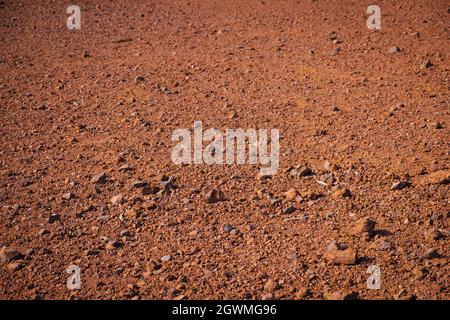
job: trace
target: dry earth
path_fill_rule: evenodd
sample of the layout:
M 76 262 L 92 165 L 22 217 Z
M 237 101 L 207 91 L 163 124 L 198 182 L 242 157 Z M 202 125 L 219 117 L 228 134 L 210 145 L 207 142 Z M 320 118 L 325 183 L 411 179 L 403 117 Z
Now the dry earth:
M 0 0 L 0 144 L 0 248 L 0 299 L 244 299 L 450 299 L 449 247 L 450 114 L 449 105 L 449 1 L 376 1 L 382 12 L 381 31 L 366 28 L 368 1 L 221 1 L 217 0 L 139 1 L 76 1 L 81 8 L 82 30 L 67 30 L 67 1 L 24 1 Z M 171 160 L 173 129 L 192 128 L 195 120 L 202 120 L 204 128 L 278 128 L 280 132 L 280 171 L 270 179 L 260 179 L 256 165 L 175 165 Z M 66 289 L 67 269 L 73 263 L 81 268 L 82 290 Z M 368 266 L 377 265 L 381 273 L 381 289 L 367 289 Z M 213 189 L 223 192 L 225 201 L 210 202 L 206 195 Z

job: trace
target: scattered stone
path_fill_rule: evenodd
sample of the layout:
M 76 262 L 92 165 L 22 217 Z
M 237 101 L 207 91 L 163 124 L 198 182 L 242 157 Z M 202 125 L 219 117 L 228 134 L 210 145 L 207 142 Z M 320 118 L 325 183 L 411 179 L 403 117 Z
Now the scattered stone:
M 410 182 L 406 181 L 396 181 L 398 182 L 394 182 L 391 187 L 391 190 L 401 190 L 410 186 L 411 184 Z
M 336 212 L 334 211 L 328 211 L 330 212 L 326 212 L 324 215 L 325 218 L 327 219 L 334 218 L 336 216 Z
M 344 300 L 344 295 L 340 292 L 326 292 L 323 294 L 323 298 L 326 300 Z
M 176 288 L 169 288 L 167 292 L 167 295 L 171 297 L 175 297 L 179 295 L 180 295 L 181 292 Z
M 227 223 L 223 225 L 223 231 L 227 233 L 231 232 L 234 229 L 232 225 Z
M 281 203 L 281 199 L 277 197 L 273 197 L 269 195 L 267 197 L 270 202 L 271 205 L 274 206 L 275 206 Z
M 163 175 L 160 180 L 160 183 L 163 189 L 163 192 L 170 192 L 171 189 L 175 189 L 176 187 L 175 181 L 175 177 L 169 177 L 165 175 Z
M 131 209 L 126 211 L 125 214 L 126 218 L 131 219 L 131 220 L 135 219 L 139 217 L 139 211 L 133 208 Z
M 355 225 L 351 231 L 352 234 L 355 235 L 366 234 L 371 237 L 372 236 L 373 236 L 375 225 L 376 227 L 376 221 L 373 220 L 367 217 L 360 219 L 356 221 Z
M 113 43 L 117 43 L 117 44 L 121 43 L 130 42 L 134 40 L 131 38 L 122 38 L 117 40 L 112 41 Z
M 299 177 L 303 177 L 313 175 L 313 171 L 309 167 L 303 166 L 299 168 L 297 168 L 297 176 Z
M 334 32 L 330 32 L 328 35 L 328 39 L 331 40 L 336 40 L 337 38 L 337 33 L 333 31 Z
M 265 283 L 264 286 L 264 290 L 267 292 L 272 292 L 272 291 L 280 289 L 281 287 L 278 282 L 274 281 L 274 280 L 269 278 Z
M 126 230 L 122 230 L 120 233 L 120 237 L 131 238 L 132 235 L 131 235 L 130 231 Z
M 284 214 L 290 214 L 296 211 L 296 208 L 294 206 L 290 206 L 286 208 L 281 212 Z
M 7 265 L 7 269 L 10 271 L 16 271 L 20 270 L 23 266 L 21 263 L 17 262 L 12 262 Z
M 18 260 L 23 258 L 24 257 L 22 253 L 21 253 L 15 249 L 4 246 L 3 246 L 0 251 L 0 262 L 2 263 L 6 263 L 10 262 L 14 260 Z
M 85 251 L 85 255 L 88 256 L 95 256 L 99 254 L 101 252 L 98 250 L 93 249 L 89 249 Z
M 240 236 L 242 234 L 240 230 L 235 228 L 230 231 L 230 235 L 236 236 Z
M 331 196 L 334 199 L 344 198 L 351 197 L 352 194 L 351 193 L 349 189 L 343 188 L 345 189 L 339 189 L 333 192 Z
M 250 232 L 254 230 L 255 230 L 255 226 L 253 224 L 249 224 L 244 227 L 246 232 Z
M 347 249 L 347 246 L 345 244 L 336 242 L 336 241 L 333 240 L 328 243 L 327 248 L 328 251 L 339 250 L 343 250 Z
M 433 66 L 433 65 L 430 59 L 428 58 L 426 59 L 421 63 L 420 68 L 421 70 L 429 68 Z
M 298 194 L 297 190 L 292 188 L 293 189 L 288 190 L 284 195 L 285 195 L 286 199 L 290 201 L 295 200 L 295 198 L 296 198 Z
M 101 222 L 108 222 L 109 220 L 109 215 L 102 215 L 98 217 L 97 220 Z
M 142 188 L 142 195 L 144 196 L 148 195 L 152 195 L 157 194 L 160 190 L 161 189 L 157 186 L 151 186 L 147 185 Z
M 316 200 L 323 196 L 322 195 L 321 193 L 317 193 L 312 191 L 302 191 L 300 194 L 301 197 L 305 199 L 312 200 Z
M 336 180 L 333 174 L 328 173 L 324 173 L 326 174 L 321 175 L 318 181 L 316 181 L 322 185 L 328 186 L 332 186 L 336 181 Z
M 60 220 L 60 215 L 58 214 L 51 214 L 48 218 L 48 223 L 52 224 L 53 223 Z
M 75 214 L 76 218 L 81 218 L 87 213 L 92 211 L 96 209 L 96 207 L 92 205 L 90 205 L 86 207 L 80 211 Z
M 327 300 L 352 300 L 356 298 L 356 293 L 351 293 L 333 292 L 325 292 L 323 295 L 324 299 Z
M 273 295 L 270 293 L 266 293 L 268 294 L 264 294 L 261 296 L 261 300 L 271 300 L 273 299 Z
M 147 184 L 146 182 L 139 180 L 135 180 L 131 185 L 132 188 L 142 188 L 146 186 Z
M 441 123 L 437 122 L 432 122 L 427 124 L 428 128 L 433 129 L 442 129 L 443 127 Z
M 412 272 L 418 280 L 421 280 L 425 278 L 427 271 L 426 269 L 416 266 L 412 271 Z
M 394 106 L 390 108 L 389 111 L 388 115 L 392 117 L 393 115 L 394 117 L 395 113 L 398 109 L 396 106 Z
M 334 49 L 329 52 L 329 55 L 332 56 L 337 56 L 341 51 L 341 49 L 342 48 L 338 47 Z
M 112 240 L 114 241 L 109 241 L 106 246 L 107 251 L 108 250 L 112 250 L 121 248 L 123 245 L 121 241 L 117 240 Z
M 107 177 L 106 173 L 103 172 L 93 176 L 91 180 L 92 183 L 101 184 L 107 183 L 106 182 Z
M 384 240 L 386 239 L 378 238 L 380 239 L 376 239 L 370 246 L 370 248 L 378 250 L 388 251 L 389 250 L 392 248 L 392 244 L 388 241 Z
M 445 237 L 443 235 L 439 230 L 433 229 L 425 231 L 424 236 L 427 241 L 430 241 L 439 240 Z
M 110 201 L 111 201 L 112 205 L 117 205 L 123 203 L 123 198 L 122 194 L 118 194 L 118 195 L 112 197 Z
M 168 95 L 172 94 L 172 90 L 170 88 L 163 86 L 159 86 L 159 90 L 162 94 L 167 95 Z
M 291 171 L 295 170 L 295 167 L 294 166 L 290 166 L 288 167 L 285 169 L 284 169 L 283 173 L 286 174 L 291 174 Z
M 18 204 L 15 204 L 12 208 L 12 212 L 17 213 L 18 213 L 21 208 L 22 207 Z
M 334 264 L 341 265 L 352 265 L 356 264 L 357 258 L 357 254 L 355 250 L 348 248 L 343 250 L 343 246 L 332 242 L 328 245 L 323 257 L 328 261 Z
M 304 287 L 298 288 L 295 294 L 295 299 L 300 300 L 302 300 L 306 298 L 309 294 L 309 289 Z
M 327 160 L 327 161 L 324 162 L 323 167 L 326 170 L 324 171 L 333 172 L 339 170 L 339 166 L 337 164 L 333 163 L 332 163 Z
M 389 49 L 389 53 L 393 54 L 398 53 L 402 50 L 398 47 L 396 46 L 391 47 Z
M 130 298 L 138 297 L 139 293 L 140 293 L 139 289 L 140 290 L 139 286 L 135 283 L 132 283 L 127 285 L 127 290 L 125 295 Z M 140 298 L 136 298 L 138 299 Z
M 38 234 L 39 236 L 43 236 L 51 233 L 50 232 L 50 231 L 44 228 L 44 229 L 39 230 Z
M 272 175 L 266 174 L 264 174 L 258 173 L 257 177 L 258 181 L 260 181 L 262 183 L 267 183 L 268 180 L 272 178 Z
M 74 194 L 69 192 L 67 193 L 66 193 L 60 197 L 64 200 L 69 200 L 73 198 L 74 198 Z
M 415 298 L 415 296 L 407 293 L 405 289 L 400 289 L 400 291 L 396 294 L 394 296 L 394 300 L 414 300 Z
M 217 189 L 213 189 L 207 193 L 206 198 L 206 202 L 209 203 L 215 203 L 220 201 L 224 201 L 226 200 L 225 196 L 223 192 Z
M 441 184 L 446 185 L 450 183 L 450 170 L 438 170 L 426 176 L 423 181 L 427 184 Z
M 433 248 L 431 249 L 429 249 L 422 257 L 422 259 L 432 259 L 439 258 L 442 256 L 438 253 L 437 249 Z
M 171 255 L 166 255 L 162 257 L 161 256 L 161 261 L 163 262 L 167 262 L 171 260 L 172 260 L 172 259 Z
M 230 111 L 228 114 L 228 119 L 236 119 L 238 116 L 237 112 L 233 110 L 234 111 Z
M 430 217 L 428 221 L 429 226 L 430 225 L 433 225 L 437 223 L 438 223 L 438 221 L 443 219 L 443 216 L 441 214 L 434 212 Z M 450 217 L 450 214 L 447 216 Z
M 131 171 L 131 167 L 129 165 L 125 164 L 126 165 L 122 165 L 121 168 L 120 166 L 118 170 L 121 172 L 126 172 Z
M 141 82 L 145 82 L 145 77 L 141 75 L 139 77 L 138 75 L 135 79 L 135 83 L 137 84 Z

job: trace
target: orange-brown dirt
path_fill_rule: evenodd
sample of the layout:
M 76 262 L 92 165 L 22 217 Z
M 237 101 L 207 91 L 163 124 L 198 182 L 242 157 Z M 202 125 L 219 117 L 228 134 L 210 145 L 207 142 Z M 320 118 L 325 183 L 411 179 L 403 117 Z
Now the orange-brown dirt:
M 0 7 L 0 144 L 1 257 L 0 298 L 5 299 L 337 299 L 355 297 L 362 299 L 449 299 L 449 173 L 449 1 L 376 1 L 381 9 L 381 30 L 369 30 L 366 25 L 368 3 L 361 1 L 225 1 L 221 0 L 137 1 L 76 1 L 81 9 L 81 30 L 67 30 L 67 1 L 1 1 Z M 178 128 L 192 128 L 195 120 L 202 120 L 204 128 L 276 128 L 280 130 L 280 171 L 270 179 L 260 179 L 258 165 L 175 165 L 171 159 L 171 133 Z M 81 267 L 81 290 L 67 290 L 68 267 L 73 264 Z M 380 290 L 366 288 L 371 264 L 380 267 Z M 214 188 L 222 192 L 226 200 L 210 203 L 204 196 Z M 147 183 L 148 187 L 133 186 L 137 180 Z M 307 167 L 313 172 L 305 177 L 300 174 Z M 170 177 L 170 183 L 161 184 L 161 176 Z M 107 179 L 91 180 L 103 172 Z

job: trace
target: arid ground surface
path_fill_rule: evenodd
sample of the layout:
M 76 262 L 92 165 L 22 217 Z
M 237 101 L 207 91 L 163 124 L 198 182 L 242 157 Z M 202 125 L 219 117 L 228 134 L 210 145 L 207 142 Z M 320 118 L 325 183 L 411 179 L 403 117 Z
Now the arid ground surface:
M 0 299 L 318 299 L 450 299 L 449 235 L 450 129 L 449 88 L 449 1 L 253 1 L 186 0 L 172 1 L 23 1 L 3 0 L 0 5 L 0 203 L 0 270 Z M 195 120 L 203 121 L 203 128 L 277 128 L 280 132 L 280 170 L 271 178 L 259 177 L 259 165 L 175 165 L 171 159 L 171 133 L 178 128 L 192 128 Z M 76 3 L 81 9 L 81 30 L 67 30 L 67 5 Z M 381 6 L 381 30 L 369 30 L 366 25 L 368 4 Z M 67 290 L 68 266 L 77 265 L 81 271 L 81 290 Z M 367 288 L 368 268 L 373 265 L 379 267 L 381 284 L 378 290 Z M 226 199 L 210 199 L 213 188 Z

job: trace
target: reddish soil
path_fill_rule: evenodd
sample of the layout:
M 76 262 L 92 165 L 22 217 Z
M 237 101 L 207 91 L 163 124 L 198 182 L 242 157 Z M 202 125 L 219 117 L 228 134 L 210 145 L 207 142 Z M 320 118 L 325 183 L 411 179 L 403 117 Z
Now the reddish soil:
M 449 106 L 449 1 L 378 1 L 382 13 L 381 30 L 369 30 L 366 25 L 368 3 L 353 1 L 221 1 L 217 0 L 143 1 L 76 1 L 81 8 L 81 30 L 67 30 L 66 1 L 3 1 L 0 5 L 0 146 L 0 243 L 1 251 L 0 294 L 1 299 L 335 299 L 355 297 L 362 299 L 450 299 L 449 244 L 450 113 Z M 258 179 L 258 165 L 175 165 L 171 160 L 171 133 L 178 128 L 192 128 L 195 120 L 203 121 L 203 128 L 278 128 L 280 132 L 280 171 L 270 179 Z M 81 268 L 82 290 L 66 289 L 67 269 L 73 263 Z M 377 265 L 381 273 L 381 289 L 367 289 L 368 266 Z M 209 204 L 204 195 L 214 188 L 222 191 L 227 200 Z M 105 172 L 105 183 L 93 183 L 92 177 Z M 313 175 L 294 174 L 301 167 L 311 168 Z M 163 189 L 161 176 L 171 177 L 171 183 Z M 147 188 L 131 186 L 138 179 L 148 184 Z M 111 198 L 119 194 L 124 198 L 113 205 Z M 362 225 L 361 217 L 377 222 Z M 334 239 L 340 248 L 329 250 Z M 295 212 L 282 213 L 292 205 Z

